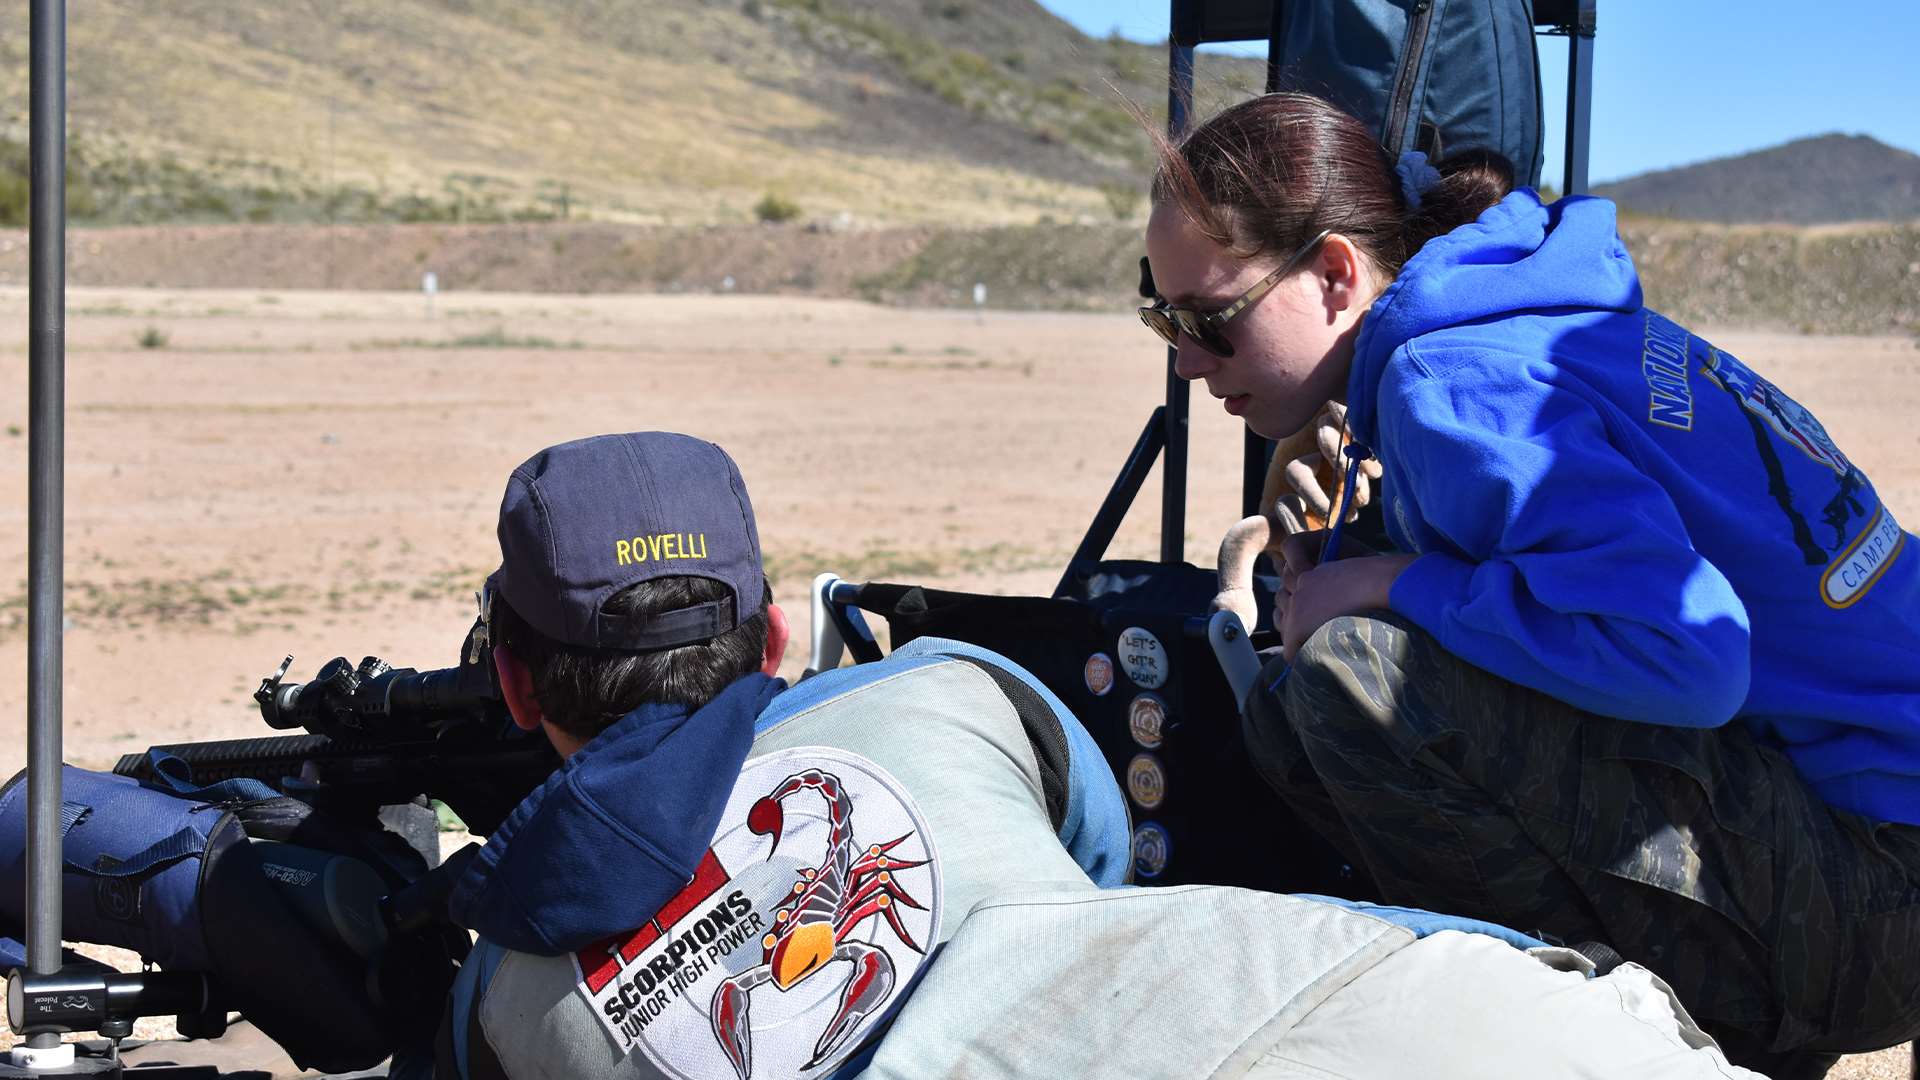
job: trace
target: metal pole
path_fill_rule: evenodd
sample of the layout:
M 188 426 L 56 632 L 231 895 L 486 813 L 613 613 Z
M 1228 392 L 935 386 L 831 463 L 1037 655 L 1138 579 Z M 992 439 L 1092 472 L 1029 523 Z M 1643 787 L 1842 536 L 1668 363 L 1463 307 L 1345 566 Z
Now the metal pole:
M 1091 575 L 1106 551 L 1163 446 L 1165 434 L 1164 411 L 1162 407 L 1154 410 L 1071 560 L 1065 572 L 1051 595 L 1056 598 L 1071 596 Z
M 29 331 L 30 382 L 29 507 L 29 806 L 28 943 L 29 973 L 55 975 L 61 967 L 61 807 L 62 709 L 64 317 L 65 0 L 33 0 L 31 11 Z M 50 1049 L 60 1045 L 58 1033 L 41 1033 L 28 1039 L 30 1049 Z
M 1566 138 L 1563 185 L 1567 195 L 1585 194 L 1588 190 L 1588 160 L 1591 120 L 1592 71 L 1597 0 L 1578 0 L 1575 24 L 1568 28 L 1569 53 Z
M 1189 386 L 1175 371 L 1177 351 L 1169 347 L 1167 362 L 1165 432 L 1161 526 L 1161 562 L 1176 563 L 1184 561 L 1184 518 L 1188 458 Z M 1179 43 L 1176 38 L 1170 45 L 1169 70 L 1169 137 L 1176 140 L 1187 130 L 1192 103 L 1195 51 L 1192 45 Z

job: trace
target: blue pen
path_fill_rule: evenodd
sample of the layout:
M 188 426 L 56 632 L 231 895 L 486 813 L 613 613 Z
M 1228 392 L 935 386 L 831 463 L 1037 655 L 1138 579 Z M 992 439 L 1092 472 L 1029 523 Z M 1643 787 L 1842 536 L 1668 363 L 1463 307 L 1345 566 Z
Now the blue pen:
M 1368 447 L 1354 443 L 1349 443 L 1342 448 L 1342 454 L 1347 460 L 1340 500 L 1320 556 L 1320 563 L 1330 562 L 1338 558 L 1340 536 L 1346 520 L 1346 514 L 1361 462 L 1372 457 Z
M 1329 531 L 1318 561 L 1325 564 L 1338 558 L 1340 536 L 1346 519 L 1346 514 L 1361 462 L 1372 457 L 1370 450 L 1363 445 L 1349 443 L 1342 448 L 1342 453 L 1347 462 L 1339 502 L 1330 524 Z M 1284 683 L 1291 669 L 1288 665 L 1282 668 L 1278 676 L 1268 688 L 1268 693 L 1276 693 Z

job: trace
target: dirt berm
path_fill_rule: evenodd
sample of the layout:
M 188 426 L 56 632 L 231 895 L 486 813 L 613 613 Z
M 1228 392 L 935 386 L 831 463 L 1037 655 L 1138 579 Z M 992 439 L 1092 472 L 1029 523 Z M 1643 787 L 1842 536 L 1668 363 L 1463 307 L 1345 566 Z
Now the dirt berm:
M 428 270 L 447 292 L 499 291 L 524 293 L 727 292 L 853 297 L 911 306 L 971 306 L 974 283 L 982 283 L 991 308 L 1121 311 L 1134 300 L 1141 244 L 1138 224 L 864 228 L 824 219 L 807 225 L 675 227 L 580 223 L 453 225 L 220 225 L 117 227 L 75 230 L 70 234 L 69 283 L 118 287 L 415 290 Z M 1685 322 L 1815 333 L 1920 335 L 1920 225 L 1871 223 L 1854 226 L 1716 226 L 1629 217 L 1621 231 L 1639 266 L 1650 303 Z M 23 231 L 0 232 L 0 284 L 24 282 L 27 249 Z

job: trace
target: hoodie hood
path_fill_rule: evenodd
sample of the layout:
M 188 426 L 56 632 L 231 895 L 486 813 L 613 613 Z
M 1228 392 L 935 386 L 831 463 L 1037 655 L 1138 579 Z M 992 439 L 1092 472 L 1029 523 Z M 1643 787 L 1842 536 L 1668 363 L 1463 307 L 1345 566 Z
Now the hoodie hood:
M 1551 314 L 1569 309 L 1631 312 L 1642 307 L 1642 292 L 1632 261 L 1617 233 L 1614 204 L 1604 199 L 1573 195 L 1547 206 L 1532 189 L 1519 189 L 1475 220 L 1427 243 L 1403 267 L 1396 279 L 1374 303 L 1356 340 L 1348 393 L 1348 425 L 1357 442 L 1373 443 L 1379 384 L 1391 358 L 1406 341 L 1441 328 L 1516 316 Z
M 613 724 L 575 753 L 513 811 L 453 886 L 448 905 L 454 921 L 511 950 L 555 956 L 644 923 L 689 882 L 707 850 L 752 741 L 755 719 L 786 684 L 757 672 L 735 681 L 704 707 L 690 713 L 684 706 L 645 705 Z

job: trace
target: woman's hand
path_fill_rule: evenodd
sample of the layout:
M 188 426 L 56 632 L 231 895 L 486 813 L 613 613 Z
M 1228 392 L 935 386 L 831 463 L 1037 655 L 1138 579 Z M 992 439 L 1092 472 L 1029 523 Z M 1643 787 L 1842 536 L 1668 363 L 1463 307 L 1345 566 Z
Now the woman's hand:
M 1284 634 L 1286 612 L 1300 576 L 1316 567 L 1330 532 L 1327 528 L 1291 534 L 1283 538 L 1277 554 L 1281 581 L 1275 600 L 1272 624 L 1274 630 Z M 1340 558 L 1349 558 L 1374 554 L 1372 550 L 1343 536 L 1341 544 Z
M 1283 605 L 1286 596 L 1291 593 L 1299 576 L 1317 565 L 1330 531 L 1325 528 L 1291 534 L 1283 538 L 1280 545 L 1278 562 L 1282 581 L 1280 599 Z M 1346 559 L 1375 555 L 1374 550 L 1348 536 L 1343 535 L 1337 558 Z M 1277 605 L 1274 625 L 1277 630 L 1280 624 Z
M 1301 645 L 1323 624 L 1339 616 L 1389 608 L 1392 583 L 1417 556 L 1404 554 L 1360 556 L 1317 565 L 1318 548 L 1311 549 L 1312 561 L 1297 568 L 1293 553 L 1282 547 L 1287 564 L 1282 573 L 1282 589 L 1276 601 L 1275 623 L 1281 634 L 1284 658 L 1290 664 Z

